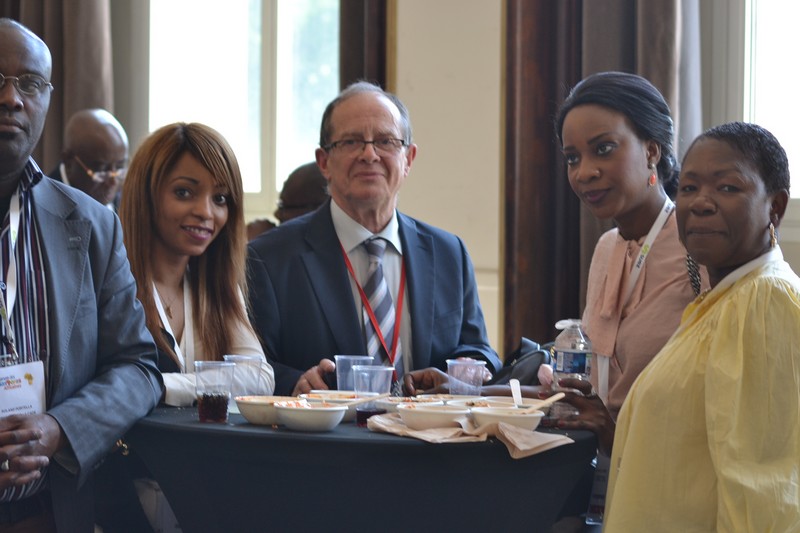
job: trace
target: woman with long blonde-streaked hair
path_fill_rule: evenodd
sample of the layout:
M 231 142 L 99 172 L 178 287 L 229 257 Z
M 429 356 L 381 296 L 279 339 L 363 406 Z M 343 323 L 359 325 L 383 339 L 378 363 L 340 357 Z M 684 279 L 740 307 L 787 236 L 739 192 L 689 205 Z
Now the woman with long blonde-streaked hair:
M 147 324 L 161 351 L 170 356 L 160 361 L 166 389 L 164 401 L 171 405 L 191 405 L 195 398 L 193 366 L 194 360 L 222 360 L 224 354 L 264 355 L 261 345 L 248 320 L 244 297 L 247 293 L 245 269 L 246 236 L 243 209 L 244 196 L 240 171 L 234 153 L 223 137 L 210 127 L 197 123 L 175 123 L 160 128 L 145 140 L 132 159 L 123 187 L 120 214 L 130 264 L 138 286 L 138 296 L 145 309 Z M 272 368 L 263 360 L 259 394 L 271 394 L 275 383 Z

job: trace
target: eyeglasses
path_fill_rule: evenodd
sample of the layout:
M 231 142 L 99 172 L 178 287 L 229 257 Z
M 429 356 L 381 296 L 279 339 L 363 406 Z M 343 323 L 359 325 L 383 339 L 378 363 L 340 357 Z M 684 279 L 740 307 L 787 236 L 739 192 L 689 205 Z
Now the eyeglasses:
M 118 168 L 110 170 L 104 170 L 96 171 L 87 167 L 77 155 L 73 155 L 74 160 L 78 163 L 90 178 L 97 183 L 102 183 L 110 179 L 122 178 L 126 170 L 125 167 Z
M 24 95 L 33 96 L 43 92 L 47 88 L 53 91 L 53 85 L 40 76 L 32 74 L 24 74 L 18 77 L 10 76 L 5 76 L 0 73 L 0 91 L 5 87 L 7 81 L 11 81 L 19 92 Z
M 359 153 L 366 149 L 367 144 L 372 144 L 376 152 L 383 155 L 392 155 L 397 153 L 404 148 L 407 144 L 405 140 L 392 138 L 384 138 L 370 141 L 353 139 L 346 139 L 333 142 L 323 148 L 327 151 L 335 150 L 347 154 Z

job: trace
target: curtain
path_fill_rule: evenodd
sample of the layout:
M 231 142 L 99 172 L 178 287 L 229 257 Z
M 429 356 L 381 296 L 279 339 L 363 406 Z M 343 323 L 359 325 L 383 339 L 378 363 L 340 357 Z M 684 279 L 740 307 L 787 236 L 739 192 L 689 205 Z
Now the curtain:
M 16 19 L 38 35 L 48 46 L 52 55 L 53 65 L 52 82 L 54 86 L 49 110 L 42 137 L 33 154 L 43 171 L 48 172 L 58 163 L 62 147 L 63 129 L 68 118 L 75 112 L 82 109 L 98 107 L 113 111 L 113 93 L 110 9 L 109 0 L 1 0 L 0 5 L 0 16 Z
M 582 71 L 583 76 L 602 71 L 614 70 L 636 73 L 648 79 L 661 91 L 670 107 L 675 125 L 675 148 L 679 160 L 693 138 L 701 132 L 701 107 L 699 5 L 698 0 L 592 0 L 583 2 L 583 21 L 603 21 L 599 24 L 583 24 Z M 582 205 L 580 220 L 581 302 L 583 309 L 589 267 L 595 245 L 601 234 L 613 226 L 613 222 L 598 220 Z

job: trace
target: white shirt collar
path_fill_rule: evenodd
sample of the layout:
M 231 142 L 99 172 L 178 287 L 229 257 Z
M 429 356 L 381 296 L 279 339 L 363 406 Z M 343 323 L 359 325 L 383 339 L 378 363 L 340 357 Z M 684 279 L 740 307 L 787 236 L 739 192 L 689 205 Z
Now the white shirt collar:
M 374 234 L 353 219 L 332 199 L 331 202 L 331 214 L 334 227 L 342 246 L 348 254 L 363 243 L 366 240 L 373 237 L 380 237 L 385 239 L 392 244 L 398 253 L 402 256 L 402 247 L 399 235 L 399 224 L 396 210 L 393 211 L 392 217 L 386 227 L 378 233 Z
M 758 268 L 771 262 L 783 261 L 783 256 L 780 247 L 776 246 L 760 256 L 746 263 L 724 277 L 713 289 L 716 292 L 725 290 L 737 281 Z
M 71 186 L 65 167 L 65 165 L 62 161 L 59 166 L 59 170 L 62 181 L 64 183 Z

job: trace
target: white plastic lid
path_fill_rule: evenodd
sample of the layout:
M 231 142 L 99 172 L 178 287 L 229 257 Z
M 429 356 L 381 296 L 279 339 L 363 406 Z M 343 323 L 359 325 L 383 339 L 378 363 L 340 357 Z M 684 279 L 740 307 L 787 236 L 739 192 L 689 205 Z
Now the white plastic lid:
M 555 325 L 556 329 L 561 330 L 567 329 L 572 327 L 576 327 L 581 328 L 581 319 L 563 319 L 558 321 Z

